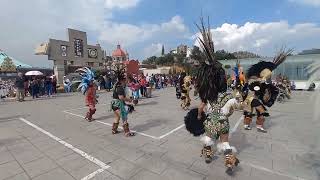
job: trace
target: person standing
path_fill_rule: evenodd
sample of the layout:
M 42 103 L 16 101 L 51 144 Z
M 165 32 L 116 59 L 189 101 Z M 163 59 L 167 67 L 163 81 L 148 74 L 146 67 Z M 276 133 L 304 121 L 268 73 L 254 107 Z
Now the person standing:
M 46 77 L 45 83 L 46 93 L 47 93 L 47 97 L 51 97 L 52 95 L 52 87 L 53 89 L 52 81 L 50 77 Z
M 64 80 L 63 81 L 65 92 L 68 93 L 71 91 L 71 81 L 65 76 L 64 75 Z
M 52 93 L 55 94 L 57 93 L 57 80 L 55 75 L 53 75 L 52 78 L 52 84 L 53 88 L 52 89 Z
M 24 92 L 25 98 L 27 96 L 28 92 L 31 94 L 29 91 L 29 80 L 25 79 L 24 84 Z
M 22 73 L 20 71 L 18 74 L 18 78 L 16 80 L 15 85 L 17 89 L 17 100 L 20 102 L 24 101 L 25 92 L 24 90 L 24 86 L 25 78 L 24 78 Z
M 38 82 L 36 78 L 34 77 L 31 83 L 31 90 L 33 99 L 38 98 L 38 88 L 39 90 L 38 86 Z
M 142 96 L 145 97 L 146 93 L 146 86 L 147 82 L 144 76 L 142 75 L 139 84 L 140 82 L 140 91 Z

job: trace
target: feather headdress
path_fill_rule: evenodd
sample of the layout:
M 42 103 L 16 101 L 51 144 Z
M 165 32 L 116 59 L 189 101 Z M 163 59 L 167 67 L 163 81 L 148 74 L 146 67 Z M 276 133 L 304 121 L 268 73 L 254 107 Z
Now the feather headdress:
M 225 92 L 227 88 L 226 77 L 224 69 L 222 68 L 222 64 L 217 61 L 215 57 L 214 50 L 214 44 L 209 23 L 207 28 L 205 27 L 203 18 L 200 18 L 200 25 L 196 24 L 200 32 L 199 38 L 197 38 L 200 45 L 205 55 L 206 60 L 201 63 L 196 76 L 196 87 L 199 93 L 200 98 L 204 102 L 213 102 L 217 100 L 219 92 Z
M 247 78 L 254 77 L 265 79 L 267 75 L 266 75 L 261 72 L 266 71 L 270 72 L 268 74 L 268 75 L 282 63 L 284 62 L 289 54 L 293 52 L 293 50 L 291 49 L 287 50 L 283 49 L 281 49 L 275 57 L 274 57 L 272 62 L 261 61 L 256 64 L 252 65 L 248 70 L 247 73 Z
M 118 64 L 113 64 L 112 67 L 112 71 L 117 79 L 117 83 L 126 78 L 125 72 L 126 74 L 125 66 L 124 68 L 121 64 L 117 63 Z
M 82 67 L 84 68 L 80 68 L 75 71 L 76 72 L 78 72 L 82 79 L 80 84 L 79 85 L 77 89 L 79 90 L 79 88 L 84 95 L 89 87 L 91 81 L 93 81 L 95 76 L 93 72 L 87 67 Z

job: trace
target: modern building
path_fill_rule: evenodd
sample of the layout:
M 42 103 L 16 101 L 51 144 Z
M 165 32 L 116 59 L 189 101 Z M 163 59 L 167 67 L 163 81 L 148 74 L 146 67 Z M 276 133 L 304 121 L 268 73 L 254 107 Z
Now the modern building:
M 10 58 L 14 64 L 17 68 L 30 68 L 33 66 L 24 63 L 6 54 L 4 51 L 0 50 L 0 67 L 1 65 L 5 60 L 6 58 Z
M 58 83 L 61 84 L 63 83 L 63 76 L 69 73 L 70 70 L 74 71 L 77 67 L 81 67 L 85 66 L 90 67 L 94 69 L 103 69 L 106 62 L 106 52 L 101 48 L 99 44 L 93 45 L 89 45 L 87 42 L 87 37 L 86 32 L 81 31 L 72 29 L 68 29 L 68 41 L 63 40 L 49 39 L 49 42 L 41 44 L 40 46 L 36 48 L 36 55 L 47 55 L 49 60 L 54 61 L 54 73 L 57 77 Z
M 292 80 L 296 82 L 307 83 L 311 83 L 310 78 L 313 72 L 310 68 L 314 63 L 319 62 L 320 64 L 320 54 L 308 54 L 306 55 L 298 55 L 288 56 L 286 60 L 274 71 L 273 75 L 275 76 L 279 74 L 287 76 L 290 80 Z M 245 73 L 249 67 L 254 64 L 262 60 L 265 61 L 272 61 L 272 58 L 250 58 L 246 59 L 239 59 L 240 63 L 244 70 Z M 227 73 L 230 74 L 232 73 L 232 68 L 235 67 L 236 63 L 237 60 L 221 60 L 223 61 L 219 61 L 224 65 L 222 66 L 229 65 L 231 66 L 231 68 L 227 69 Z M 312 80 L 317 82 L 320 81 L 320 77 L 317 78 L 319 79 L 314 79 Z
M 307 50 L 303 50 L 303 51 L 298 54 L 300 55 L 313 54 L 320 54 L 320 49 L 311 49 Z

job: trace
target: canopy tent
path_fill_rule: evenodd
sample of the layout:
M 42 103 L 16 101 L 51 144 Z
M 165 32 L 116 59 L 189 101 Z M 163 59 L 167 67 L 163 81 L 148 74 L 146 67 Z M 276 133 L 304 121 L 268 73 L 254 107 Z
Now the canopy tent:
M 15 65 L 15 66 L 19 67 L 18 66 L 22 68 L 31 68 L 33 67 L 29 65 L 21 62 L 12 57 L 9 56 L 4 52 L 0 50 L 0 65 L 2 64 L 6 57 L 7 59 L 7 57 L 10 58 Z

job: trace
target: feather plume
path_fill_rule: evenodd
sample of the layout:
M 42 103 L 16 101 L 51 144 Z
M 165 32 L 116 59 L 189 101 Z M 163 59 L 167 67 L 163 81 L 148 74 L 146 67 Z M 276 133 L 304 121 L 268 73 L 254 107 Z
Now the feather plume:
M 200 32 L 198 39 L 200 45 L 205 55 L 206 61 L 201 63 L 196 76 L 196 89 L 198 90 L 200 98 L 204 102 L 208 102 L 206 101 L 212 102 L 216 101 L 219 92 L 225 92 L 227 86 L 226 81 L 226 77 L 224 69 L 222 68 L 222 64 L 218 62 L 215 58 L 214 53 L 214 43 L 212 39 L 212 35 L 210 30 L 209 19 L 208 20 L 208 28 L 205 27 L 203 18 L 201 16 L 200 21 L 200 25 L 196 24 Z
M 286 60 L 287 56 L 293 52 L 293 49 L 290 49 L 286 50 L 285 48 L 281 48 L 280 50 L 275 57 L 274 56 L 273 62 L 277 68 L 277 66 L 278 66 Z
M 76 72 L 80 74 L 78 75 L 80 75 L 82 79 L 81 78 L 81 83 L 79 85 L 77 89 L 80 90 L 81 90 L 82 93 L 85 94 L 89 86 L 91 81 L 93 81 L 95 76 L 93 72 L 87 67 L 82 67 L 84 68 L 80 68 L 75 71 Z

